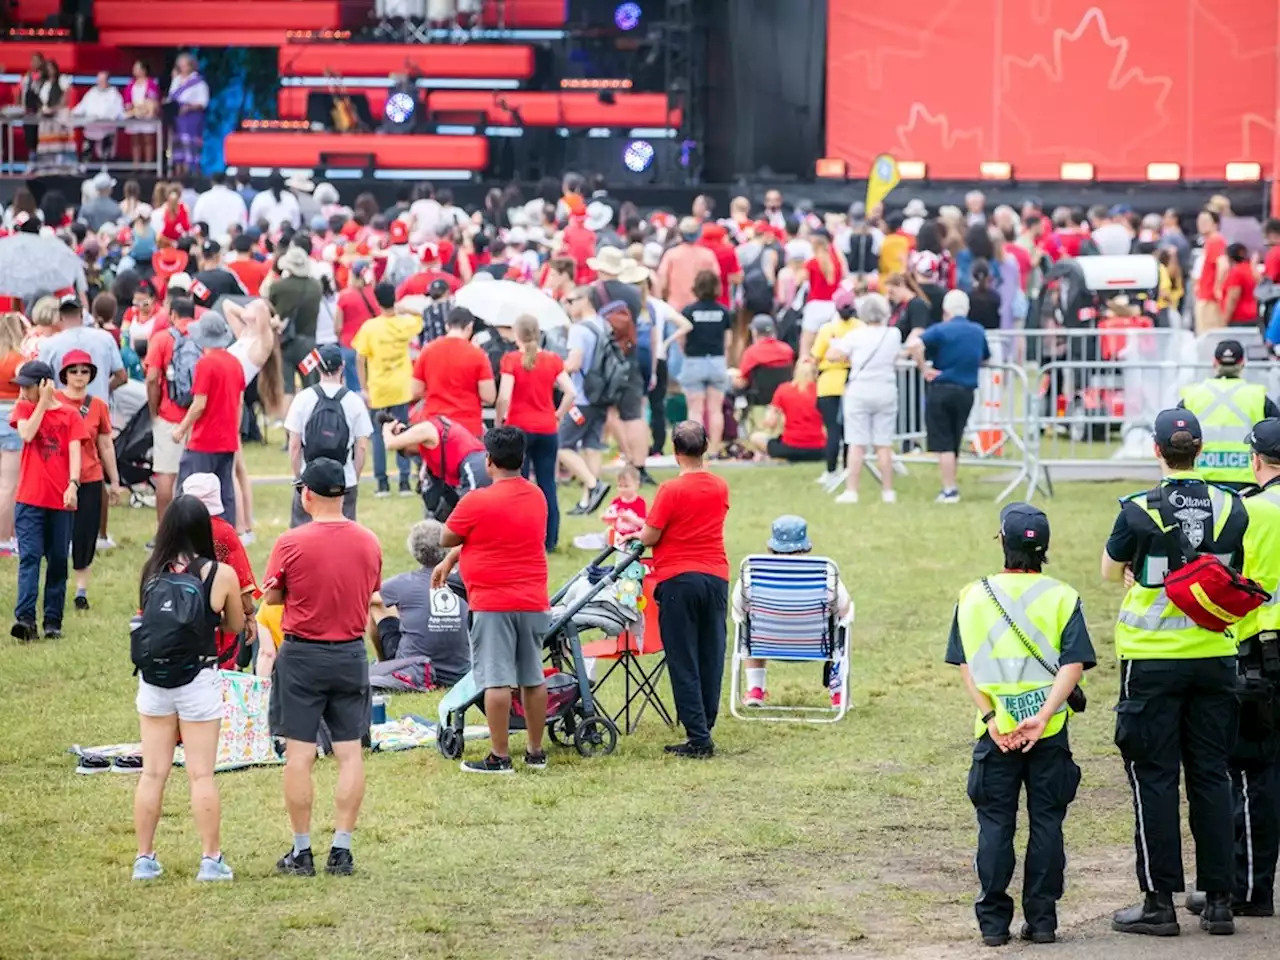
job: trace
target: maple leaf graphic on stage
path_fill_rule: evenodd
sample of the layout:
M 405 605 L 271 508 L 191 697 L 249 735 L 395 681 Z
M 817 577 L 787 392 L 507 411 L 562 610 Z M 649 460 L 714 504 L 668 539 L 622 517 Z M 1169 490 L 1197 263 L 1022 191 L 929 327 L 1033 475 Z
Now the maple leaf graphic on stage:
M 912 103 L 906 122 L 897 126 L 896 131 L 899 150 L 895 153 L 898 159 L 920 160 L 930 164 L 940 162 L 954 151 L 980 153 L 983 142 L 983 133 L 981 129 L 961 129 L 952 131 L 949 120 L 945 113 L 932 114 L 924 104 Z
M 1001 112 L 1004 120 L 1011 124 L 1030 154 L 1104 163 L 1124 161 L 1129 151 L 1171 124 L 1165 107 L 1174 83 L 1168 75 L 1149 74 L 1139 65 L 1132 62 L 1128 38 L 1111 36 L 1102 10 L 1091 8 L 1074 29 L 1055 28 L 1050 58 L 1040 54 L 1025 59 L 1007 53 L 1002 60 Z M 1100 113 L 1107 117 L 1107 136 L 1093 141 L 1086 140 L 1081 131 L 1096 129 Z

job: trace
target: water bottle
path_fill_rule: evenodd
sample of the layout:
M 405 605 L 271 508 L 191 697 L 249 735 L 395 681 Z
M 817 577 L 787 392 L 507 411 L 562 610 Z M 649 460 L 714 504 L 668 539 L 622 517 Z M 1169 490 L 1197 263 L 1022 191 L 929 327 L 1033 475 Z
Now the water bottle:
M 376 725 L 387 722 L 387 697 L 380 695 L 372 697 L 371 718 L 371 724 Z

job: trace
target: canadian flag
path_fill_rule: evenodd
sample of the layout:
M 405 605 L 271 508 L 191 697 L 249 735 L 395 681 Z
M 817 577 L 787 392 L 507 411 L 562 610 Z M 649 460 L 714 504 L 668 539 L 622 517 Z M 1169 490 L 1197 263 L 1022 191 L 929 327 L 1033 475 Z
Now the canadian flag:
M 203 301 L 209 299 L 211 295 L 211 291 L 200 280 L 193 280 L 190 290 L 192 294 L 195 298 Z
M 321 359 L 317 349 L 312 349 L 297 365 L 298 371 L 305 377 L 320 367 Z

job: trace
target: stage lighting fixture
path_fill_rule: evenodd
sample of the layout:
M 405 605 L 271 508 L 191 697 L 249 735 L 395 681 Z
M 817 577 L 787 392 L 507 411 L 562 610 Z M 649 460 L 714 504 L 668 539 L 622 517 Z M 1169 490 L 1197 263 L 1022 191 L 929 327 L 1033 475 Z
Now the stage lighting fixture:
M 398 126 L 407 125 L 412 121 L 417 105 L 413 96 L 404 92 L 396 92 L 387 99 L 384 110 L 384 115 L 387 121 Z
M 624 150 L 623 157 L 624 164 L 629 171 L 638 174 L 643 173 L 651 167 L 655 157 L 655 150 L 650 142 L 643 140 L 630 141 Z
M 629 31 L 638 27 L 642 16 L 642 10 L 638 3 L 632 2 L 625 2 L 618 5 L 615 11 L 614 20 L 618 28 L 624 31 Z

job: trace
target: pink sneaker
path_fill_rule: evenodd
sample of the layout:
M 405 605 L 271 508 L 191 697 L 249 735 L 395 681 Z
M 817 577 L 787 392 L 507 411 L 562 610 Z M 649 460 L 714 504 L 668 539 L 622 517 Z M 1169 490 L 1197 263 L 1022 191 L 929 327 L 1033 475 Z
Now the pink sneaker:
M 834 708 L 840 708 L 842 694 L 838 691 L 831 694 L 831 703 Z
M 744 707 L 759 707 L 763 706 L 767 695 L 765 690 L 761 688 L 752 688 L 745 696 L 743 700 Z

